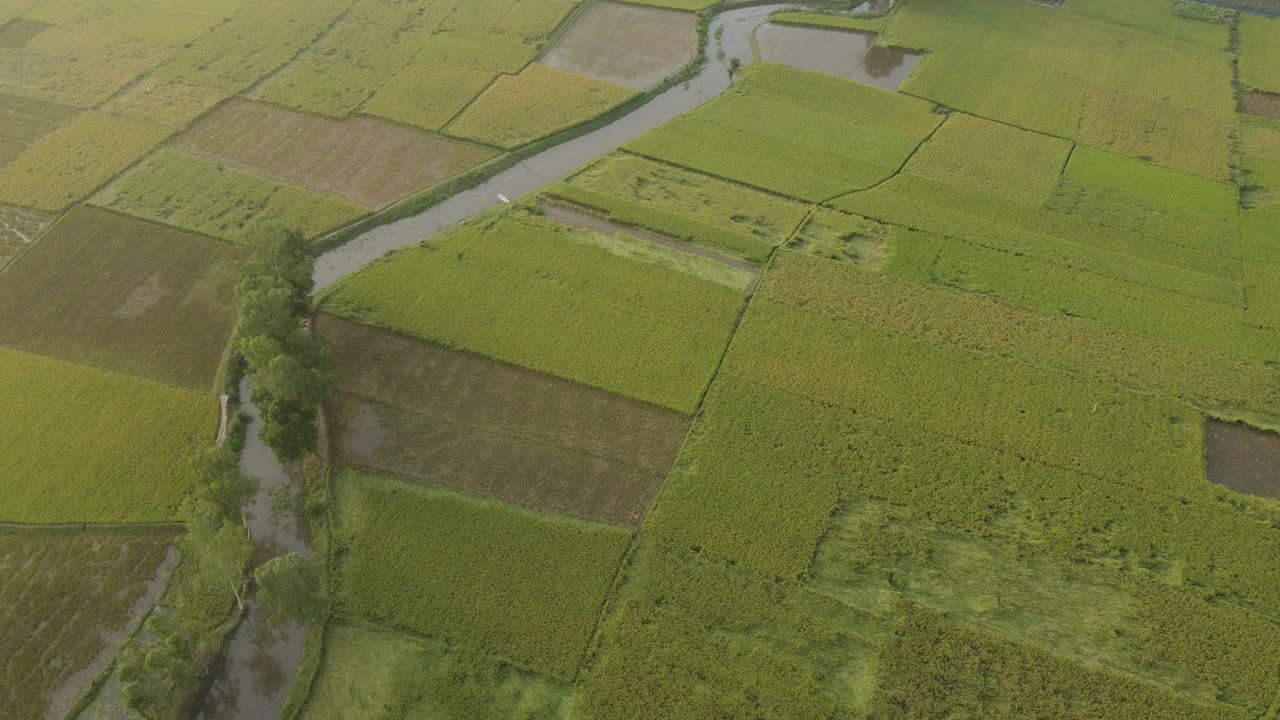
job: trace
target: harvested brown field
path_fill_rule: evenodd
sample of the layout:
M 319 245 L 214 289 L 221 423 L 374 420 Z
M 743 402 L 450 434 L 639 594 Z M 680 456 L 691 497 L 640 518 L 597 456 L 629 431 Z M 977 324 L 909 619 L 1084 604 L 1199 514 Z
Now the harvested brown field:
M 15 158 L 36 140 L 58 128 L 62 124 L 69 121 L 79 114 L 79 109 L 34 99 L 0 93 L 0 166 Z
M 437 136 L 366 115 L 340 120 L 307 114 L 264 103 L 235 99 L 207 114 L 176 140 L 177 145 L 195 153 L 292 183 L 340 195 L 375 210 L 496 156 L 494 150 Z
M 230 245 L 81 205 L 53 226 L 0 274 L 0 345 L 201 390 L 210 388 L 233 323 L 232 291 L 238 272 L 240 252 Z
M 654 86 L 692 60 L 696 15 L 689 12 L 606 1 L 595 4 L 580 16 L 542 61 L 547 65 L 641 90 Z
M 1280 95 L 1273 94 L 1256 91 L 1251 91 L 1242 96 L 1243 110 L 1248 113 L 1269 118 L 1280 119 Z
M 0 268 L 38 236 L 53 220 L 55 216 L 46 212 L 10 206 L 0 205 Z
M 174 530 L 49 528 L 16 529 L 0 528 L 0 649 L 0 718 L 62 718 L 106 666 L 128 629 L 145 615 L 162 588 L 175 558 L 170 548 L 177 536 Z
M 450 350 L 326 314 L 317 318 L 317 331 L 335 346 L 342 392 L 332 404 L 339 463 L 374 469 L 563 514 L 636 526 L 674 459 L 688 426 L 688 419 L 675 412 L 468 353 Z

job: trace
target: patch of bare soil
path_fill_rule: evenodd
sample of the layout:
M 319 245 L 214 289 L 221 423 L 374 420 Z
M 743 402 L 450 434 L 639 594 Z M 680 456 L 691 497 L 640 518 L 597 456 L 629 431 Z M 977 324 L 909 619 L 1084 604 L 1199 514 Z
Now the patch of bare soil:
M 545 510 L 626 525 L 637 525 L 676 455 L 688 426 L 687 418 L 675 412 L 472 354 L 447 349 L 325 314 L 317 318 L 316 331 L 335 346 L 342 391 L 331 406 L 339 463 L 360 466 L 499 498 Z
M 1243 110 L 1250 114 L 1276 119 L 1280 119 L 1280 95 L 1272 94 L 1253 90 L 1242 97 Z
M 308 114 L 260 102 L 237 99 L 223 105 L 198 121 L 176 141 L 180 147 L 204 156 L 291 183 L 341 195 L 374 210 L 459 173 L 497 155 L 496 150 L 439 137 L 430 133 L 368 116 L 337 119 Z

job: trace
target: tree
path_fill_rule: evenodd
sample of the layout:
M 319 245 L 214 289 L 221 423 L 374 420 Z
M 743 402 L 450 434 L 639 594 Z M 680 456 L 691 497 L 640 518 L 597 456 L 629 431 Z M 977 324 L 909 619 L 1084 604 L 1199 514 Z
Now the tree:
M 333 354 L 327 343 L 303 329 L 303 321 L 309 312 L 314 256 L 311 248 L 298 233 L 273 226 L 258 226 L 245 243 L 252 252 L 236 289 L 237 318 L 237 346 L 249 364 L 255 388 L 252 398 L 259 409 L 264 424 L 258 436 L 284 461 L 295 460 L 315 449 L 317 441 L 314 408 L 334 391 L 337 379 Z
M 228 583 L 241 610 L 244 606 L 241 592 L 244 576 L 244 564 L 253 550 L 253 544 L 240 527 L 226 519 L 219 525 L 207 525 L 199 522 L 193 523 L 183 541 L 184 551 L 193 558 L 199 573 L 217 583 Z
M 158 612 L 150 617 L 144 627 L 143 640 L 131 644 L 122 658 L 119 670 L 122 697 L 126 706 L 149 720 L 158 720 L 175 716 L 180 703 L 197 679 L 197 672 L 193 661 L 195 648 L 190 633 L 172 616 L 165 612 Z
M 259 601 L 271 611 L 270 623 L 291 622 L 309 624 L 323 620 L 328 605 L 323 582 L 323 568 L 318 560 L 303 558 L 293 552 L 270 560 L 256 570 L 254 575 L 258 586 L 257 596 Z
M 243 520 L 243 508 L 250 500 L 257 487 L 256 481 L 244 475 L 240 468 L 238 454 L 226 447 L 210 447 L 196 453 L 191 461 L 197 478 L 196 490 L 189 508 L 189 514 L 193 523 L 203 524 L 209 527 L 219 527 L 226 520 Z

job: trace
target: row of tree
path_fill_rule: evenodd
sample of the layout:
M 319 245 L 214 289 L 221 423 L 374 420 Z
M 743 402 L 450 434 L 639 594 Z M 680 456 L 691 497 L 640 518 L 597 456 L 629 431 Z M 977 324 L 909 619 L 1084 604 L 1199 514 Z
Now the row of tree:
M 192 459 L 196 485 L 184 508 L 187 530 L 181 541 L 184 568 L 164 604 L 151 614 L 141 634 L 122 652 L 119 668 L 124 704 L 149 720 L 183 717 L 199 677 L 209 674 L 208 663 L 222 638 L 226 611 L 209 607 L 208 596 L 232 597 L 242 611 L 245 570 L 254 548 L 243 513 L 257 489 L 257 481 L 244 475 L 239 464 L 244 425 L 240 426 L 226 446 L 206 448 Z M 279 227 L 258 227 L 246 241 L 249 254 L 234 295 L 237 307 L 236 346 L 247 363 L 253 389 L 251 397 L 263 421 L 259 436 L 283 462 L 299 459 L 317 447 L 316 407 L 332 393 L 337 382 L 332 351 L 323 341 L 307 332 L 306 321 L 310 313 L 314 253 L 299 234 Z M 291 554 L 270 560 L 255 571 L 258 601 L 271 612 L 272 622 L 317 622 L 327 612 L 322 563 Z

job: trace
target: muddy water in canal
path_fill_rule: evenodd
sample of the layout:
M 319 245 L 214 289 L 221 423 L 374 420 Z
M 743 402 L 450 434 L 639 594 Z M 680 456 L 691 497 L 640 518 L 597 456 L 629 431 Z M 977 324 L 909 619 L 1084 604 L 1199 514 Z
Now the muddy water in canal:
M 889 89 L 897 89 L 923 58 L 922 54 L 910 52 L 904 49 L 874 45 L 875 34 L 768 23 L 758 28 L 756 38 L 762 60 L 818 71 Z
M 314 277 L 318 291 L 361 266 L 397 248 L 412 244 L 457 224 L 500 202 L 497 195 L 515 198 L 560 178 L 574 169 L 714 97 L 732 84 L 728 69 L 734 57 L 746 64 L 752 61 L 751 31 L 766 21 L 771 13 L 789 5 L 777 4 L 730 10 L 718 15 L 712 20 L 707 45 L 707 62 L 700 72 L 687 82 L 673 87 L 632 112 L 599 129 L 549 149 L 523 161 L 472 189 L 461 192 L 417 215 L 373 229 L 348 243 L 323 255 L 317 260 Z
M 199 717 L 205 720 L 274 720 L 278 717 L 300 662 L 306 629 L 297 625 L 268 626 L 265 609 L 251 596 L 247 602 L 247 613 L 231 636 L 225 659 L 217 670 Z M 310 556 L 311 541 L 309 529 L 301 510 L 301 481 L 298 473 L 288 472 L 257 436 L 262 423 L 250 400 L 247 380 L 240 388 L 241 407 L 251 416 L 241 460 L 243 472 L 260 480 L 259 489 L 249 509 L 248 526 L 256 544 L 253 566 L 257 566 L 274 556 L 290 552 Z M 286 494 L 290 501 L 284 510 L 273 509 L 272 498 Z
M 1206 475 L 1209 480 L 1241 493 L 1280 500 L 1280 434 L 1256 430 L 1242 424 L 1231 424 L 1208 418 L 1205 425 L 1205 445 Z

